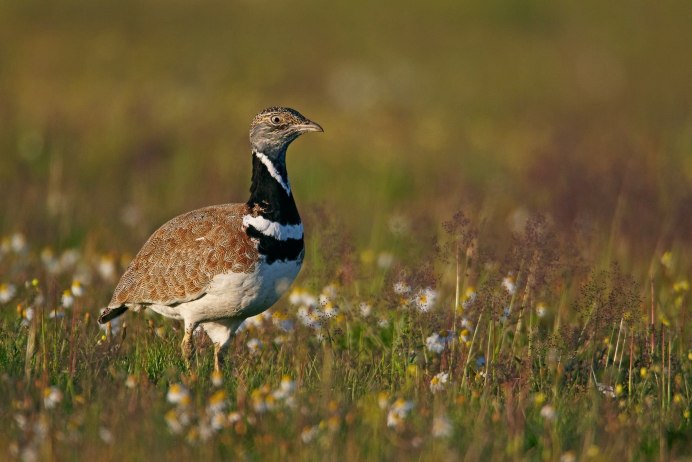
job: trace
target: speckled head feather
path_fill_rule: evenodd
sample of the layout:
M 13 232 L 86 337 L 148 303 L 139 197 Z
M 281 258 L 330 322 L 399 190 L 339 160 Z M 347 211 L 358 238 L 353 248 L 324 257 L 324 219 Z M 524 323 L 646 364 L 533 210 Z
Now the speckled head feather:
M 309 120 L 297 111 L 291 108 L 274 106 L 264 109 L 255 116 L 251 124 L 251 128 L 263 122 L 270 122 L 272 116 L 280 116 L 285 124 L 299 124 L 305 122 L 309 122 Z
M 288 145 L 302 134 L 311 131 L 323 131 L 321 126 L 305 117 L 294 109 L 283 107 L 270 107 L 257 114 L 250 125 L 250 142 L 254 152 L 260 152 L 282 163 Z

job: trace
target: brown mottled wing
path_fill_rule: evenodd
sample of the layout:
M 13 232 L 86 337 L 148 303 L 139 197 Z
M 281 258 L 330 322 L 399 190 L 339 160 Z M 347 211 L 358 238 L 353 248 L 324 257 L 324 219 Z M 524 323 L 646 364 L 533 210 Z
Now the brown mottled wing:
M 130 264 L 117 286 L 108 308 L 118 307 L 124 304 L 156 304 L 171 305 L 196 299 L 203 295 L 209 283 L 215 275 L 227 272 L 251 272 L 257 259 L 257 248 L 242 230 L 242 216 L 250 212 L 246 204 L 229 204 L 203 208 L 178 216 L 162 226 L 150 237 Z

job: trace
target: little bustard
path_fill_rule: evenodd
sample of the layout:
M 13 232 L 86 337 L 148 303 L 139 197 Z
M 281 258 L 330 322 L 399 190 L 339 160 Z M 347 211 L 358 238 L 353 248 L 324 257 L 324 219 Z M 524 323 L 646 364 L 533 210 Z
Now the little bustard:
M 287 176 L 286 154 L 289 144 L 305 132 L 323 131 L 320 125 L 309 120 L 292 108 L 272 107 L 260 112 L 251 122 L 252 177 L 249 200 L 245 203 L 216 205 L 192 211 L 176 217 L 164 224 L 149 238 L 123 274 L 108 305 L 99 318 L 100 323 L 106 323 L 130 309 L 148 308 L 162 315 L 183 321 L 185 331 L 182 343 L 183 356 L 188 366 L 193 352 L 192 333 L 200 325 L 214 343 L 214 368 L 219 371 L 223 356 L 236 330 L 244 319 L 258 314 L 271 307 L 288 288 L 300 270 L 304 255 L 303 228 Z

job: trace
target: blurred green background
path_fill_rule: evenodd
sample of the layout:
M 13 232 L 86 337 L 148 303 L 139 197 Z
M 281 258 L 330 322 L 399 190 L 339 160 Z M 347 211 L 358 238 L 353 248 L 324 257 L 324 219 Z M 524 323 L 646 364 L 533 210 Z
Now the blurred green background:
M 22 231 L 32 240 L 60 247 L 88 242 L 100 249 L 135 250 L 157 225 L 186 210 L 215 203 L 245 201 L 251 175 L 247 129 L 253 115 L 268 105 L 290 105 L 326 127 L 324 135 L 301 138 L 289 151 L 289 170 L 298 203 L 313 230 L 319 226 L 314 210 L 326 210 L 364 246 L 385 247 L 391 221 L 404 217 L 412 228 L 430 232 L 460 207 L 495 234 L 508 234 L 527 212 L 545 212 L 564 233 L 590 229 L 594 236 L 618 236 L 622 254 L 641 248 L 645 255 L 676 240 L 688 245 L 692 223 L 692 2 L 569 2 L 492 0 L 480 2 L 412 1 L 384 2 L 252 1 L 3 1 L 0 5 L 0 234 Z

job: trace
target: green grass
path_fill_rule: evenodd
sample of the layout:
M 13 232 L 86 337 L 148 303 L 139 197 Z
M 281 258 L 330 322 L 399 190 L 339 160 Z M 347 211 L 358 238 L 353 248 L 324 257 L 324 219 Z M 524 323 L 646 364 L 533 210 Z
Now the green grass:
M 690 6 L 683 2 L 570 5 L 539 1 L 348 3 L 328 6 L 311 0 L 292 2 L 121 2 L 72 0 L 49 6 L 35 1 L 0 4 L 0 388 L 0 459 L 85 460 L 203 459 L 296 460 L 686 460 L 692 458 L 690 305 L 692 169 L 692 69 L 689 65 Z M 258 109 L 275 104 L 291 105 L 325 127 L 326 133 L 298 140 L 288 153 L 291 181 L 306 228 L 306 260 L 294 288 L 329 297 L 329 306 L 306 310 L 319 319 L 321 330 L 302 324 L 301 304 L 282 299 L 267 318 L 237 334 L 219 386 L 213 384 L 210 341 L 200 336 L 192 371 L 185 370 L 180 354 L 181 326 L 150 313 L 126 314 L 119 329 L 104 332 L 94 322 L 130 258 L 158 225 L 183 211 L 210 204 L 245 200 L 250 176 L 247 125 Z M 422 313 L 410 299 L 431 287 L 432 308 Z M 85 289 L 68 308 L 62 297 L 78 279 Z M 430 349 L 433 333 L 450 340 L 439 353 Z M 179 385 L 189 392 L 180 405 L 167 398 Z M 449 376 L 434 394 L 430 382 L 444 372 Z M 255 354 L 247 345 L 259 340 Z
M 200 336 L 193 369 L 186 372 L 179 352 L 180 326 L 145 313 L 126 315 L 125 325 L 106 333 L 94 323 L 94 310 L 111 284 L 99 277 L 88 254 L 74 263 L 82 275 L 93 274 L 87 292 L 66 309 L 50 297 L 58 287 L 68 287 L 76 267 L 66 266 L 59 274 L 47 275 L 35 252 L 4 254 L 3 266 L 9 273 L 40 276 L 20 288 L 3 310 L 0 355 L 2 370 L 3 416 L 9 423 L 0 436 L 12 452 L 35 451 L 40 457 L 135 459 L 158 453 L 174 458 L 215 457 L 324 459 L 344 456 L 351 460 L 403 457 L 431 460 L 441 457 L 557 459 L 571 454 L 579 458 L 679 458 L 689 454 L 690 371 L 692 360 L 684 309 L 690 297 L 677 252 L 669 253 L 653 265 L 653 325 L 647 287 L 639 285 L 617 267 L 591 271 L 559 257 L 566 254 L 541 220 L 532 221 L 512 245 L 504 263 L 464 255 L 483 238 L 473 237 L 469 223 L 456 218 L 458 226 L 450 225 L 440 235 L 441 256 L 429 267 L 404 266 L 399 260 L 393 268 L 379 268 L 368 256 L 347 266 L 350 273 L 321 290 L 326 305 L 310 308 L 321 328 L 302 325 L 299 311 L 306 301 L 281 302 L 269 316 L 238 334 L 218 388 L 211 383 L 212 359 L 210 342 Z M 317 297 L 327 275 L 309 263 L 301 291 Z M 441 282 L 456 272 L 456 258 L 448 251 L 460 245 L 460 306 L 454 313 L 454 285 Z M 437 284 L 432 309 L 423 313 L 412 299 L 429 284 Z M 167 393 L 177 383 L 190 391 L 184 405 L 167 402 Z M 412 402 L 413 410 L 398 418 L 392 417 L 397 399 Z M 283 379 L 295 383 L 295 390 L 273 399 Z M 447 373 L 449 378 L 435 394 L 430 384 L 436 374 Z M 449 338 L 440 352 L 429 347 L 430 335 Z M 63 397 L 52 407 L 44 398 L 53 386 Z M 516 285 L 510 293 L 502 279 L 511 273 Z M 254 354 L 247 345 L 252 338 L 262 343 Z M 411 287 L 408 293 L 397 293 L 396 282 Z M 207 407 L 216 402 L 225 406 L 215 414 Z M 31 320 L 20 312 L 29 306 L 35 310 Z M 360 303 L 369 303 L 373 310 L 365 317 Z M 283 319 L 294 325 L 285 332 L 279 325 Z M 65 317 L 48 317 L 54 307 Z M 213 415 L 218 428 L 210 428 Z

